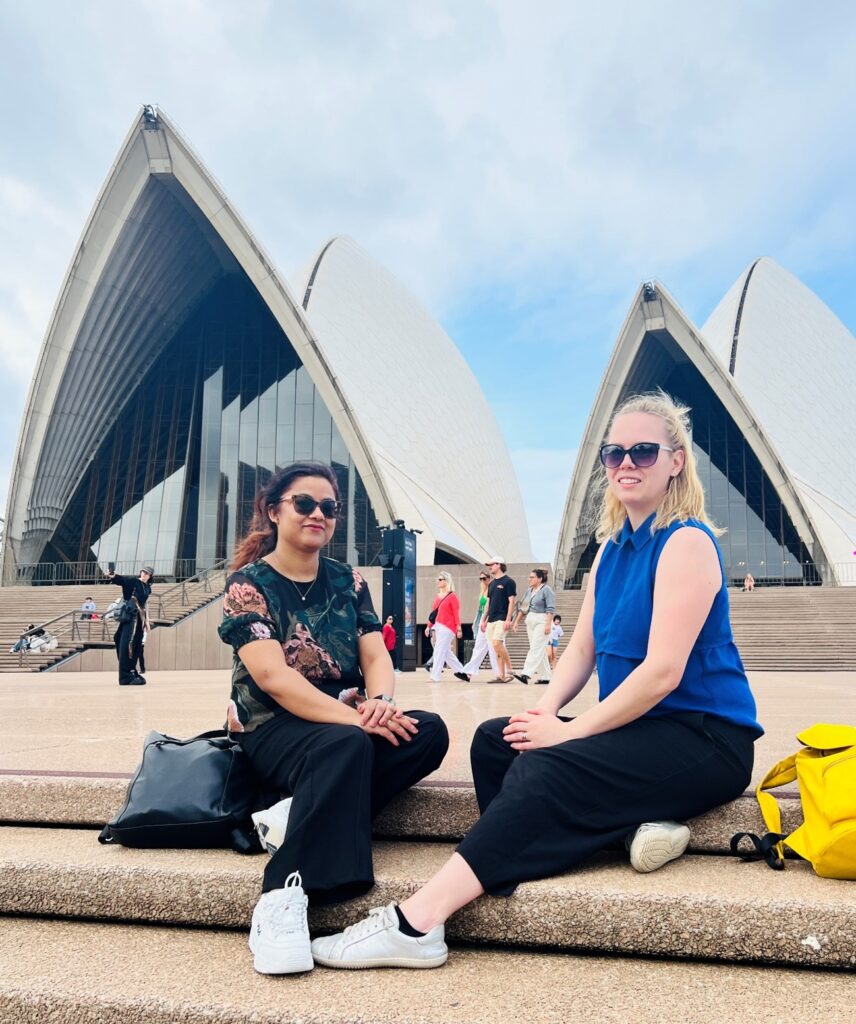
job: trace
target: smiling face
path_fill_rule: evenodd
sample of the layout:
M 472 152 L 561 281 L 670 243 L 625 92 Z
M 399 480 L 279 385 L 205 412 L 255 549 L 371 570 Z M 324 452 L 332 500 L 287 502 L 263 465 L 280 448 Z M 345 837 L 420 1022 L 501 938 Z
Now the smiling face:
M 305 516 L 296 510 L 292 501 L 282 500 L 268 508 L 268 515 L 277 525 L 278 545 L 285 544 L 304 552 L 317 552 L 329 543 L 335 530 L 336 519 L 326 519 L 318 506 L 310 513 Z M 336 495 L 330 482 L 323 477 L 305 476 L 294 479 L 282 494 L 281 499 L 293 497 L 297 495 L 308 495 L 318 502 L 328 499 L 336 500 Z
M 667 491 L 671 478 L 679 474 L 684 464 L 685 453 L 681 450 L 674 452 L 660 450 L 656 462 L 649 468 L 640 468 L 634 464 L 629 454 L 625 455 L 621 464 L 615 469 L 606 469 L 607 480 L 610 491 L 625 507 L 632 526 L 636 528 L 657 508 Z M 615 418 L 606 442 L 628 449 L 641 442 L 655 442 L 668 447 L 673 447 L 664 422 L 658 416 L 648 413 L 630 412 Z

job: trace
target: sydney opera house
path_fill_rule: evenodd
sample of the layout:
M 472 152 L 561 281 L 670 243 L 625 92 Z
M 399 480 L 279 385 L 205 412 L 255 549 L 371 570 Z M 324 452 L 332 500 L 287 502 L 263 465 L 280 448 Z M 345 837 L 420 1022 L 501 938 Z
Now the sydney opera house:
M 570 586 L 581 582 L 595 554 L 594 529 L 600 474 L 597 454 L 612 412 L 627 394 L 661 388 L 691 406 L 692 440 L 712 519 L 726 530 L 720 540 L 727 574 L 735 584 L 749 572 L 762 584 L 856 583 L 856 475 L 848 468 L 847 453 L 856 441 L 856 340 L 815 294 L 769 258 L 758 259 L 740 276 L 699 331 L 659 283 L 642 285 L 621 330 L 587 424 L 565 506 L 554 565 L 557 579 Z
M 521 494 L 502 433 L 475 377 L 450 338 L 398 281 L 348 238 L 336 238 L 324 244 L 289 285 L 201 162 L 164 114 L 147 106 L 135 121 L 101 190 L 67 274 L 37 363 L 12 469 L 3 557 L 3 582 L 32 579 L 38 566 L 68 567 L 68 578 L 114 561 L 122 572 L 153 562 L 159 575 L 182 577 L 229 557 L 251 514 L 254 493 L 275 468 L 304 457 L 332 463 L 346 508 L 329 553 L 352 564 L 372 565 L 381 549 L 381 528 L 401 519 L 418 531 L 418 564 L 481 562 L 497 552 L 509 563 L 529 561 L 531 550 Z M 856 478 L 847 461 L 856 436 L 856 340 L 813 292 L 771 260 L 763 257 L 744 272 L 699 330 L 658 282 L 641 286 L 621 330 L 583 435 L 563 514 L 554 563 L 556 583 L 572 587 L 582 581 L 596 550 L 593 533 L 600 476 L 597 452 L 616 404 L 629 393 L 661 387 L 692 407 L 692 438 L 713 519 L 726 530 L 721 541 L 728 574 L 735 583 L 750 571 L 759 583 L 856 583 Z
M 371 565 L 381 548 L 380 528 L 401 519 L 418 531 L 419 564 L 481 561 L 497 550 L 511 562 L 532 557 L 521 495 L 499 426 L 471 370 L 447 335 L 402 285 L 349 239 L 330 240 L 309 262 L 293 288 L 285 282 L 208 171 L 164 114 L 147 107 L 135 121 L 98 197 L 62 287 L 37 364 L 18 440 L 7 508 L 3 580 L 23 579 L 37 565 L 104 566 L 113 561 L 124 572 L 150 561 L 164 576 L 185 576 L 230 555 L 248 521 L 256 488 L 278 467 L 297 459 L 319 459 L 335 466 L 345 510 L 329 553 L 352 564 Z M 441 454 L 451 443 L 457 457 Z

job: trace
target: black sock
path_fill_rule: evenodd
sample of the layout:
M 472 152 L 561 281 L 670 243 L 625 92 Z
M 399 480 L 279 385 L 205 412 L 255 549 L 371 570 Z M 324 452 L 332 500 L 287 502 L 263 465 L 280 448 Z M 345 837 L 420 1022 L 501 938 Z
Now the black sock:
M 426 933 L 416 930 L 408 921 L 401 910 L 400 906 L 396 905 L 395 910 L 398 918 L 399 926 L 399 930 L 404 934 L 411 937 L 423 937 Z

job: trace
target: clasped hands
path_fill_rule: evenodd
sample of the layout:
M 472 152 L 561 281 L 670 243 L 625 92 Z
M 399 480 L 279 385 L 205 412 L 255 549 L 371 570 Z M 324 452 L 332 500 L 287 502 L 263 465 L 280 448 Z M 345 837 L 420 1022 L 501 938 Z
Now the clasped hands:
M 537 707 L 530 710 L 519 712 L 511 717 L 508 724 L 503 730 L 503 738 L 514 750 L 522 752 L 552 746 L 573 738 L 569 733 L 569 723 L 563 721 L 545 708 Z
M 394 746 L 399 746 L 401 741 L 410 742 L 411 736 L 418 732 L 417 719 L 408 716 L 400 709 L 391 703 L 374 698 L 368 698 L 356 708 L 361 718 L 359 727 L 369 734 L 383 737 Z

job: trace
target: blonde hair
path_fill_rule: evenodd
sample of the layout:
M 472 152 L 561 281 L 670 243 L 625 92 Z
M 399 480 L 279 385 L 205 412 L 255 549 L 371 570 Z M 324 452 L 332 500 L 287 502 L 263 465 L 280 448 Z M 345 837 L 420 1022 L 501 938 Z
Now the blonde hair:
M 449 572 L 445 571 L 440 571 L 437 578 L 442 577 L 446 580 L 447 586 L 447 590 L 450 594 L 455 591 L 453 580 Z
M 610 428 L 620 416 L 631 413 L 642 413 L 658 417 L 662 422 L 671 446 L 684 452 L 684 465 L 678 474 L 670 480 L 668 488 L 656 511 L 651 527 L 651 532 L 668 527 L 677 521 L 693 518 L 707 525 L 716 536 L 724 531 L 715 526 L 706 514 L 704 493 L 690 439 L 690 408 L 680 404 L 662 390 L 632 396 L 625 400 L 614 413 L 610 422 Z M 603 490 L 596 539 L 601 542 L 610 537 L 616 538 L 623 528 L 627 517 L 626 508 L 609 489 L 605 470 L 601 466 L 601 485 Z

